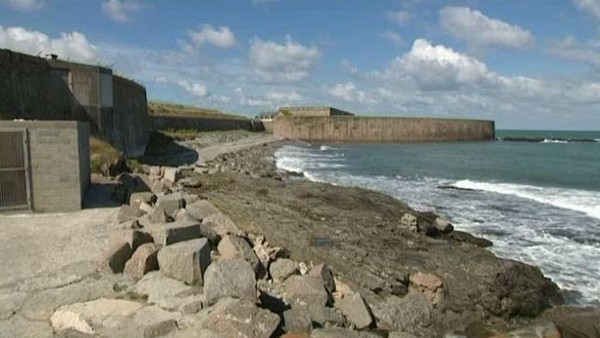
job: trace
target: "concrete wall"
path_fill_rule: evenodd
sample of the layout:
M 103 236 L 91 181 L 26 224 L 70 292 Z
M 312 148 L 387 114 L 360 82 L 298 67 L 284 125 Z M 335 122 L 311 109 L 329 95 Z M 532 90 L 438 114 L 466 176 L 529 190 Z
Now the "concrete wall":
M 302 117 L 315 116 L 352 116 L 352 113 L 331 107 L 314 107 L 298 106 L 296 107 L 281 107 L 279 110 L 278 116 L 284 116 L 288 114 L 292 116 Z
M 33 210 L 37 212 L 63 212 L 81 210 L 82 201 L 89 187 L 90 181 L 89 148 L 89 128 L 87 123 L 72 121 L 28 121 L 22 122 L 0 121 L 0 129 L 27 129 L 28 141 L 30 186 L 32 205 Z
M 147 144 L 149 140 L 150 118 L 148 114 L 146 91 L 144 87 L 130 80 L 117 76 L 113 76 L 113 125 L 109 137 L 117 148 L 121 150 L 128 156 L 137 157 L 143 155 Z
M 264 126 L 260 120 L 235 119 L 217 118 L 199 118 L 181 117 L 159 116 L 152 116 L 151 119 L 153 129 L 159 130 L 176 129 L 194 129 L 200 131 L 236 130 L 238 129 L 252 131 L 264 131 Z
M 395 142 L 402 141 L 406 142 L 429 141 L 465 141 L 490 140 L 495 137 L 495 127 L 493 121 L 451 119 L 393 117 L 358 117 L 336 116 L 334 117 L 279 117 L 275 119 L 274 128 L 275 136 L 298 140 L 330 142 Z
M 113 75 L 111 70 L 107 68 L 70 62 L 61 60 L 51 60 L 0 49 L 0 120 L 24 119 L 29 120 L 73 120 L 89 122 L 92 133 L 105 137 L 127 156 L 134 157 L 143 155 L 149 138 L 149 122 L 146 99 L 146 92 L 144 87 L 131 81 Z

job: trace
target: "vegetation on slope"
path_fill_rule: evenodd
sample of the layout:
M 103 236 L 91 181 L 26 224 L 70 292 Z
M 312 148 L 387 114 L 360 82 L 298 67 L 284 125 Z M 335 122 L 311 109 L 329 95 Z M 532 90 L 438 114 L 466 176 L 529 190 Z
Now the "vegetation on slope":
M 197 107 L 174 103 L 158 101 L 150 101 L 148 104 L 149 114 L 155 116 L 165 116 L 188 117 L 220 118 L 231 119 L 247 119 L 243 116 L 225 113 L 218 110 Z

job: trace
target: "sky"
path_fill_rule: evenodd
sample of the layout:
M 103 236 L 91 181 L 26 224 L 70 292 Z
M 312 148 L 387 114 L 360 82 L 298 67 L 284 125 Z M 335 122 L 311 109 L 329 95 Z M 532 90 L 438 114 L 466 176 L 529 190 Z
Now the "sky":
M 144 85 L 149 99 L 196 105 L 251 116 L 289 105 L 333 106 L 362 115 L 415 116 L 493 119 L 499 129 L 555 129 L 600 130 L 600 0 L 316 0 L 0 0 L 0 47 L 42 56 L 53 53 L 64 59 L 112 67 L 115 73 L 135 80 Z

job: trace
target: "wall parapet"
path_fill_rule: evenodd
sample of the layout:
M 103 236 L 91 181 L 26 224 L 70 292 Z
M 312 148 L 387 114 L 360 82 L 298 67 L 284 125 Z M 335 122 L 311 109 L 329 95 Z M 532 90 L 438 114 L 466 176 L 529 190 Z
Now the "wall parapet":
M 376 117 L 354 116 L 310 117 L 295 117 L 276 117 L 274 124 L 274 135 L 278 137 L 306 141 L 335 142 L 417 142 L 440 141 L 476 141 L 493 140 L 495 136 L 495 121 L 458 119 L 402 117 Z

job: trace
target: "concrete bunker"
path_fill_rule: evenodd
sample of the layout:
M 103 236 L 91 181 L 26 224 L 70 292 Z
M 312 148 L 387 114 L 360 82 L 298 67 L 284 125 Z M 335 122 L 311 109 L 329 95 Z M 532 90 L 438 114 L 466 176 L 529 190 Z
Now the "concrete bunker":
M 76 121 L 0 121 L 0 211 L 15 210 L 31 210 L 37 212 L 67 212 L 81 209 L 83 199 L 90 185 L 89 142 L 89 127 L 87 123 Z

